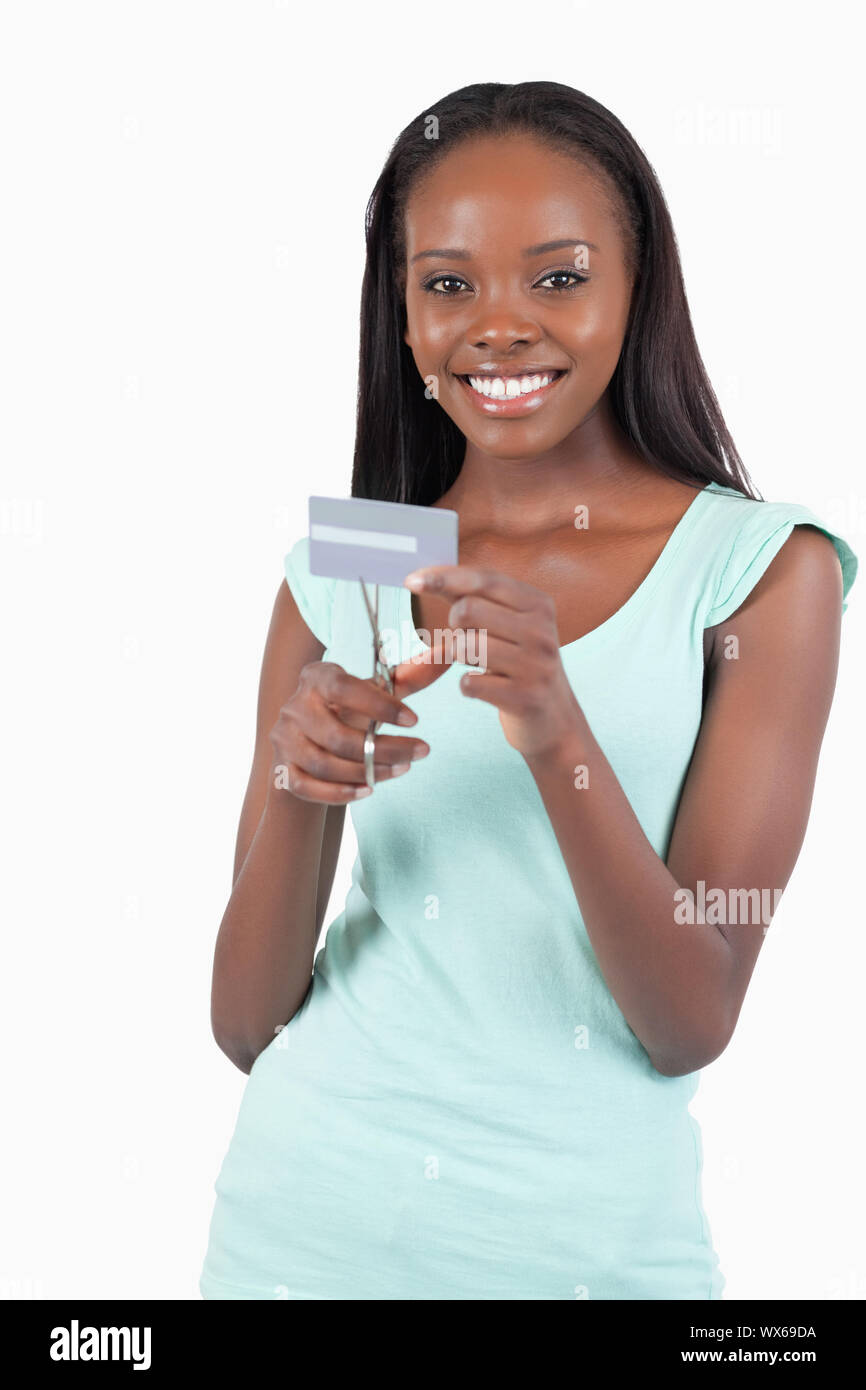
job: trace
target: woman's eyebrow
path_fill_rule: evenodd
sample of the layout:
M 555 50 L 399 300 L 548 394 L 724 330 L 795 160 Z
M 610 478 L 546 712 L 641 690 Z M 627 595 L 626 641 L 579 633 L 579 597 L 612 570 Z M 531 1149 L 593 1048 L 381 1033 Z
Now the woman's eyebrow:
M 595 252 L 599 251 L 598 246 L 584 239 L 573 237 L 538 244 L 525 249 L 522 254 L 527 257 L 531 257 L 557 250 L 575 246 L 584 246 Z
M 534 245 L 524 249 L 522 255 L 529 258 L 556 250 L 568 248 L 574 246 L 584 246 L 597 253 L 599 248 L 593 243 L 581 238 L 574 237 L 555 240 Z M 464 249 L 456 248 L 439 248 L 418 252 L 411 258 L 410 265 L 423 258 L 439 258 L 457 260 L 467 260 L 472 258 L 472 254 Z

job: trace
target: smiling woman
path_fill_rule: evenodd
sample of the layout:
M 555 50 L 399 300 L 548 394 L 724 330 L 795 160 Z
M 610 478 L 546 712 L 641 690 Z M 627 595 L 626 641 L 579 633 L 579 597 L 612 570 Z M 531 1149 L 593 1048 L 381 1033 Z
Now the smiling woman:
M 221 1172 L 200 1291 L 211 1299 L 720 1299 L 724 1282 L 701 1203 L 702 1136 L 688 1108 L 699 1074 L 729 1043 L 767 924 L 682 914 L 681 902 L 708 883 L 729 902 L 778 900 L 799 854 L 836 673 L 841 616 L 858 565 L 850 547 L 803 504 L 758 500 L 729 435 L 694 341 L 670 218 L 650 164 L 619 120 L 589 97 L 556 83 L 474 85 L 444 98 L 399 135 L 369 203 L 353 496 L 456 510 L 461 559 L 382 588 L 381 629 L 410 628 L 412 651 L 395 667 L 393 694 L 369 679 L 369 631 L 357 585 L 312 574 L 306 536 L 289 551 L 263 666 L 256 755 L 239 833 L 237 880 L 218 935 L 213 988 L 214 1035 L 250 1079 Z M 348 898 L 316 953 L 348 803 L 359 845 Z M 454 629 L 484 633 L 484 669 L 464 670 L 418 633 Z M 376 734 L 374 792 L 365 787 L 364 736 L 370 720 L 418 726 L 425 739 Z

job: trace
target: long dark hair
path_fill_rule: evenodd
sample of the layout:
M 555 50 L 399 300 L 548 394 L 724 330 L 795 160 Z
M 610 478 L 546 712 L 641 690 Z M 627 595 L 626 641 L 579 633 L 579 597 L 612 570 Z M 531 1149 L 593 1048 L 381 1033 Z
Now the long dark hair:
M 632 136 L 609 110 L 585 94 L 560 83 L 541 81 L 516 84 L 480 83 L 452 92 L 408 124 L 397 139 L 369 200 L 366 216 L 366 262 L 361 301 L 359 386 L 352 496 L 430 506 L 453 484 L 463 463 L 466 438 L 442 408 L 424 390 L 409 346 L 405 342 L 405 207 L 412 188 L 459 142 L 478 136 L 524 133 L 599 170 L 612 183 L 632 271 L 638 276 L 620 358 L 607 391 L 620 428 L 646 462 L 668 476 L 700 486 L 715 481 L 759 500 L 726 426 L 694 337 L 672 221 L 654 170 Z

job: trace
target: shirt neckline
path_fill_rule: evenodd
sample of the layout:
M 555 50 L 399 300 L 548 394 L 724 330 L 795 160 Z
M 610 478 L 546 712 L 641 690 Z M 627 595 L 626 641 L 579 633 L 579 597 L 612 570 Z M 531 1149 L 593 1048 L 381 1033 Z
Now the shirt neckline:
M 694 523 L 714 483 L 710 482 L 699 490 L 671 532 L 662 550 L 650 570 L 635 590 L 611 616 L 584 635 L 559 647 L 561 656 L 573 652 L 581 652 L 604 641 L 621 626 L 632 619 L 644 605 L 666 572 L 688 531 Z M 411 590 L 401 585 L 401 607 L 409 625 L 414 655 L 431 648 L 420 637 L 415 626 L 411 603 Z

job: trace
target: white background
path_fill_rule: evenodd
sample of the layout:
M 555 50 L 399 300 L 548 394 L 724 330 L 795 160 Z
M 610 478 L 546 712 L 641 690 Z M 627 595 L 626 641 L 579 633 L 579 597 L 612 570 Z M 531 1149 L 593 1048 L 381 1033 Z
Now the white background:
M 3 1021 L 2 1296 L 196 1299 L 214 1187 L 246 1079 L 217 1049 L 208 1027 L 212 944 L 230 892 L 236 826 L 251 760 L 259 663 L 286 550 L 306 528 L 306 495 L 349 493 L 365 203 L 399 129 L 443 95 L 470 82 L 552 79 L 586 90 L 621 117 L 654 163 L 673 214 L 699 343 L 734 437 L 764 497 L 806 503 L 866 555 L 862 436 L 861 61 L 848 5 L 613 3 L 321 7 L 281 3 L 30 3 L 5 3 L 0 28 L 2 362 L 0 554 L 3 621 Z M 761 956 L 732 1045 L 705 1073 L 693 1109 L 704 1131 L 704 1201 L 730 1298 L 863 1298 L 862 980 L 862 749 L 858 706 L 866 593 L 859 579 L 843 622 L 843 657 L 805 847 Z M 354 846 L 348 829 L 328 921 L 343 903 Z

